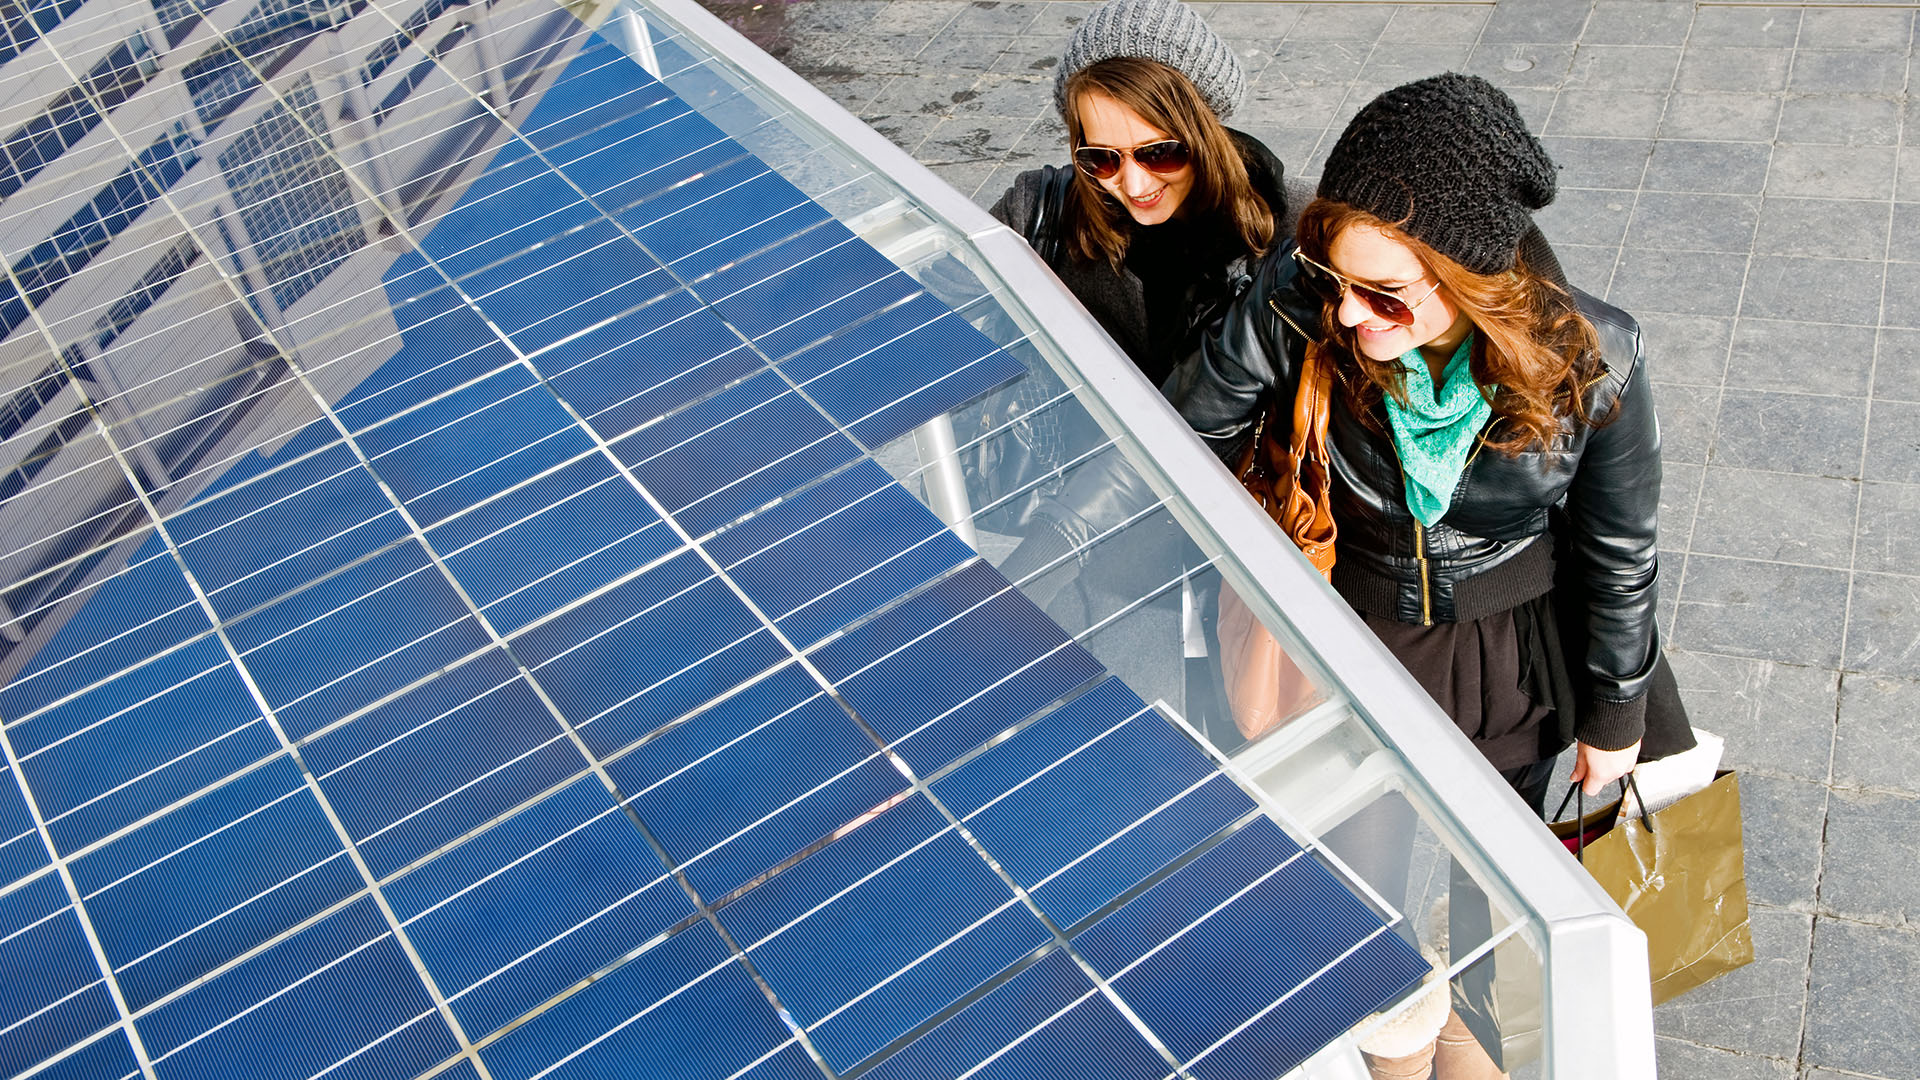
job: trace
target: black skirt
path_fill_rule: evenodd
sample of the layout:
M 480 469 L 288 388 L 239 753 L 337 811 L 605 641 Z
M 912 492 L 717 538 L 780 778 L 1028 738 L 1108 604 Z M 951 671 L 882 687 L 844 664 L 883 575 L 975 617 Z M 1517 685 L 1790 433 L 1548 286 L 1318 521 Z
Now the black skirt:
M 1553 758 L 1573 742 L 1578 718 L 1586 706 L 1584 668 L 1568 665 L 1562 624 L 1549 592 L 1514 607 L 1467 622 L 1418 626 L 1363 613 L 1362 619 L 1497 770 L 1513 770 Z M 1662 655 L 1656 662 L 1648 694 L 1647 729 L 1639 760 L 1653 760 L 1693 747 L 1694 739 L 1670 666 Z

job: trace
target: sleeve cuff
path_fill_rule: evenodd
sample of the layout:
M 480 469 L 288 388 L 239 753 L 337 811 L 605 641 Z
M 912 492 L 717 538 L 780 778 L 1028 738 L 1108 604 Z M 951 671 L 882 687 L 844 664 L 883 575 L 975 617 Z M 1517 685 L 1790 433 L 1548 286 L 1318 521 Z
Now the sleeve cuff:
M 1642 740 L 1645 734 L 1646 694 L 1621 702 L 1594 700 L 1591 713 L 1579 726 L 1575 736 L 1579 741 L 1600 750 L 1618 750 L 1627 748 Z

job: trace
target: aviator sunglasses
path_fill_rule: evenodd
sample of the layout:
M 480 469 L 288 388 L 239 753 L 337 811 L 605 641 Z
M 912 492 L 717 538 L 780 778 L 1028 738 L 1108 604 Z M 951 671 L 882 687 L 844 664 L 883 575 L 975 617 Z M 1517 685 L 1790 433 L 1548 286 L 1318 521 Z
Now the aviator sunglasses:
M 1174 173 L 1185 167 L 1190 161 L 1190 149 L 1180 140 L 1167 139 L 1126 147 L 1082 146 L 1073 151 L 1073 160 L 1079 169 L 1094 180 L 1107 180 L 1118 174 L 1125 160 L 1129 158 L 1149 172 L 1160 175 Z
M 1438 289 L 1439 282 L 1411 303 L 1391 293 L 1353 281 L 1295 249 L 1292 254 L 1303 270 L 1303 278 L 1326 303 L 1337 304 L 1344 292 L 1351 292 L 1378 317 L 1403 327 L 1410 326 L 1415 322 L 1414 310 Z

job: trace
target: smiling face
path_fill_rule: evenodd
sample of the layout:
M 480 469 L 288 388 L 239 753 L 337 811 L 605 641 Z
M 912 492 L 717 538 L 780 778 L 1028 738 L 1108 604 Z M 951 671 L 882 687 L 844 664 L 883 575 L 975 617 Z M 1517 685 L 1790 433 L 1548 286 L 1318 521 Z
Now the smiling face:
M 1118 174 L 1096 182 L 1120 203 L 1138 225 L 1157 225 L 1177 217 L 1194 183 L 1194 166 L 1189 164 L 1172 173 L 1158 174 L 1145 169 L 1129 156 L 1124 158 Z M 1121 148 L 1136 146 L 1176 138 L 1151 124 L 1133 110 L 1095 89 L 1079 94 L 1077 106 L 1083 145 Z
M 1444 288 L 1434 289 L 1439 281 L 1406 244 L 1376 228 L 1358 223 L 1341 231 L 1328 246 L 1327 260 L 1330 267 L 1342 275 L 1401 298 L 1412 306 L 1413 324 L 1404 327 L 1378 315 L 1351 290 L 1344 290 L 1337 307 L 1338 322 L 1354 329 L 1356 345 L 1366 357 L 1379 361 L 1393 360 L 1416 348 L 1427 354 L 1449 357 L 1472 330 L 1471 320 L 1454 303 Z

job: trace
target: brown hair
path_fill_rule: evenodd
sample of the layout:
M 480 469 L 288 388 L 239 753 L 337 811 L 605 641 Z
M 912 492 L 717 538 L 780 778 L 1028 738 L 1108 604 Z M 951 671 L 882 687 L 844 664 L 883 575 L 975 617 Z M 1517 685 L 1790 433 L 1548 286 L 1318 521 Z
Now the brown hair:
M 1437 279 L 1451 301 L 1474 323 L 1475 335 L 1470 360 L 1471 375 L 1481 388 L 1496 387 L 1489 401 L 1495 420 L 1485 437 L 1485 445 L 1506 455 L 1551 447 L 1563 416 L 1582 426 L 1597 423 L 1588 411 L 1583 391 L 1602 372 L 1598 338 L 1592 326 L 1579 314 L 1568 288 L 1536 271 L 1520 257 L 1513 271 L 1482 275 L 1469 270 L 1388 222 L 1343 203 L 1317 197 L 1302 214 L 1296 240 L 1305 255 L 1325 264 L 1331 242 L 1349 228 L 1366 225 L 1406 245 Z M 1335 366 L 1361 420 L 1380 429 L 1379 405 L 1387 393 L 1405 401 L 1405 374 L 1397 360 L 1381 361 L 1369 358 L 1356 347 L 1352 328 L 1341 326 L 1331 303 L 1322 313 L 1322 340 L 1312 348 L 1336 348 Z
M 1083 95 L 1094 91 L 1108 96 L 1190 148 L 1194 180 L 1185 204 L 1191 214 L 1225 213 L 1251 254 L 1262 254 L 1271 245 L 1275 231 L 1274 210 L 1253 187 L 1243 158 L 1223 125 L 1188 78 L 1171 67 L 1144 58 L 1124 57 L 1100 61 L 1078 72 L 1066 83 L 1066 117 L 1070 146 L 1077 148 L 1086 142 L 1078 107 Z M 1131 224 L 1127 211 L 1096 182 L 1075 168 L 1065 211 L 1071 253 L 1089 261 L 1105 260 L 1117 270 L 1126 256 Z

